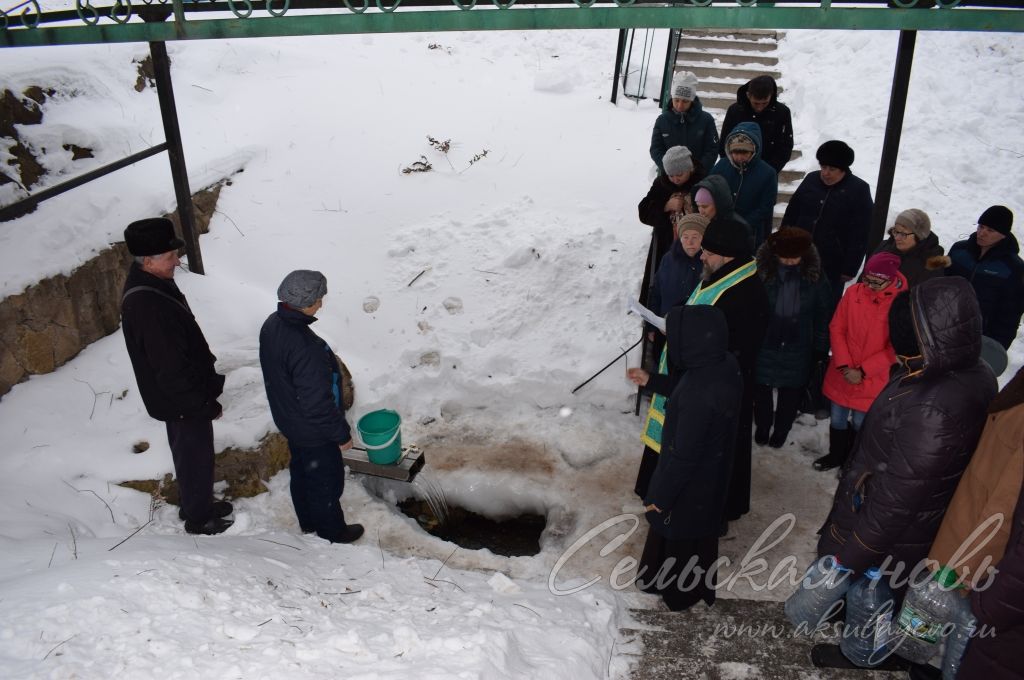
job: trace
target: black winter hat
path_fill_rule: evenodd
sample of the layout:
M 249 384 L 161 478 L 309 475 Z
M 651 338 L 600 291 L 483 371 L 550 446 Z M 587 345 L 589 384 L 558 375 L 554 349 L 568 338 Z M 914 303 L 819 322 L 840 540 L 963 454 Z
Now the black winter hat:
M 168 218 L 150 218 L 136 221 L 127 226 L 124 232 L 125 241 L 130 254 L 137 257 L 159 255 L 171 251 L 177 250 L 185 245 L 184 241 L 176 237 L 173 224 Z
M 986 209 L 978 219 L 978 224 L 994 230 L 1004 235 L 1009 235 L 1013 222 L 1013 212 L 1007 207 L 1000 205 L 995 205 Z
M 854 161 L 855 155 L 853 149 L 848 146 L 845 142 L 838 140 L 831 140 L 822 144 L 818 149 L 816 155 L 819 164 L 837 167 L 847 172 Z
M 748 257 L 752 255 L 752 240 L 748 228 L 742 223 L 734 219 L 724 218 L 715 218 L 709 224 L 704 234 L 701 244 L 702 249 L 721 256 L 730 257 Z

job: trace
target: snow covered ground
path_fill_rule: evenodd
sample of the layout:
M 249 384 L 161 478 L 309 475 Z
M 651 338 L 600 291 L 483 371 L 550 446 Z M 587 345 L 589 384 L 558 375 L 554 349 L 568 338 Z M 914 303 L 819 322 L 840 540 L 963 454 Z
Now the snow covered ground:
M 386 406 L 403 414 L 403 441 L 423 445 L 430 474 L 460 506 L 499 517 L 527 510 L 549 515 L 539 556 L 510 558 L 459 549 L 426 534 L 392 505 L 405 488 L 350 477 L 342 500 L 348 517 L 369 527 L 365 539 L 338 547 L 299 534 L 283 472 L 269 482 L 269 493 L 236 502 L 236 524 L 222 537 L 185 536 L 173 506 L 151 508 L 150 497 L 115 485 L 123 479 L 159 478 L 172 469 L 162 425 L 147 418 L 118 332 L 96 343 L 60 370 L 17 385 L 0 403 L 0 673 L 3 677 L 591 678 L 624 676 L 634 649 L 615 641 L 629 606 L 656 606 L 625 584 L 645 533 L 632 487 L 641 446 L 624 360 L 574 395 L 569 391 L 638 338 L 638 322 L 624 314 L 624 300 L 636 294 L 649 236 L 634 209 L 650 184 L 649 131 L 657 110 L 649 100 L 608 104 L 615 31 L 350 36 L 169 44 L 175 88 L 193 189 L 244 168 L 222 192 L 210 233 L 201 240 L 207 275 L 177 274 L 227 378 L 224 417 L 215 424 L 217 447 L 251 447 L 272 428 L 257 358 L 257 334 L 282 277 L 293 268 L 320 269 L 328 276 L 329 294 L 316 327 L 351 367 L 357 390 L 351 419 Z M 944 246 L 969 234 L 984 207 L 1002 202 L 1021 214 L 1024 112 L 1014 89 L 1024 75 L 1024 39 L 1012 35 L 921 34 L 891 211 L 925 208 Z M 17 92 L 36 84 L 60 91 L 44 108 L 46 125 L 20 128 L 57 181 L 163 141 L 155 92 L 132 90 L 144 44 L 2 50 L 0 86 Z M 794 110 L 801 169 L 812 169 L 819 142 L 842 137 L 858 152 L 853 172 L 875 184 L 896 43 L 896 34 L 793 32 L 779 45 L 786 100 Z M 159 156 L 46 203 L 32 215 L 0 225 L 0 295 L 11 295 L 45 276 L 67 271 L 120 237 L 127 222 L 174 208 L 166 158 Z M 809 559 L 836 481 L 809 468 L 827 439 L 827 427 L 812 421 L 799 424 L 785 450 L 755 449 L 753 511 L 722 544 L 732 596 L 784 599 L 793 585 L 764 589 L 770 571 L 792 554 L 793 578 Z M 738 564 L 767 527 L 793 516 L 793 530 L 765 554 L 765 572 L 745 578 Z M 67 142 L 95 149 L 96 159 L 70 164 Z M 402 174 L 422 154 L 434 168 L 430 173 Z M 453 142 L 447 156 L 431 149 L 426 137 Z M 1004 380 L 1023 363 L 1019 342 Z M 140 438 L 153 444 L 144 455 L 130 452 Z

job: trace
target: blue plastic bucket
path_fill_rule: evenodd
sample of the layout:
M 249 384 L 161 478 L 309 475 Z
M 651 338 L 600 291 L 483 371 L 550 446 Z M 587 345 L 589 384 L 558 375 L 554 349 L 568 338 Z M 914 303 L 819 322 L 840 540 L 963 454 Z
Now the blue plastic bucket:
M 380 465 L 392 465 L 401 457 L 401 418 L 394 410 L 383 409 L 370 412 L 361 417 L 357 423 L 357 429 L 366 449 L 370 462 Z

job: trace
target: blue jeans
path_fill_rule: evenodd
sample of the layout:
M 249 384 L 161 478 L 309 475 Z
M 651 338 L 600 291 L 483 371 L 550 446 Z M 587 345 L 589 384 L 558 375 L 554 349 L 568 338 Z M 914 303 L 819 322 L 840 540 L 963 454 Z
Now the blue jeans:
M 337 543 L 347 527 L 340 503 L 340 498 L 344 488 L 344 467 L 341 452 L 338 445 L 331 443 L 310 447 L 296 446 L 289 443 L 291 458 L 289 466 L 291 477 L 290 488 L 293 504 L 301 529 L 304 533 L 315 532 L 319 537 Z
M 852 418 L 853 429 L 859 431 L 863 423 L 866 413 L 842 406 L 833 402 L 831 405 L 831 418 L 830 425 L 833 429 L 844 430 L 848 429 L 848 421 Z

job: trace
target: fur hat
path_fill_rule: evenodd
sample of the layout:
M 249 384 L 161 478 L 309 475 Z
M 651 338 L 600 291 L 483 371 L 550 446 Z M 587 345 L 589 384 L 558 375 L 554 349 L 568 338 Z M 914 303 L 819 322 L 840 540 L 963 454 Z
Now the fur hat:
M 682 71 L 674 74 L 671 86 L 671 98 L 682 99 L 688 101 L 693 101 L 697 95 L 698 78 L 694 73 L 687 71 Z
M 796 227 L 783 227 L 769 235 L 767 240 L 773 253 L 779 258 L 788 258 L 803 257 L 813 244 L 813 239 L 809 231 Z
M 685 146 L 673 146 L 666 151 L 662 160 L 662 166 L 666 174 L 670 176 L 682 175 L 682 174 L 693 171 L 694 166 L 690 150 Z
M 304 309 L 311 306 L 327 294 L 326 278 L 321 272 L 312 270 L 294 270 L 284 278 L 277 291 L 278 299 L 294 309 Z
M 994 230 L 1004 235 L 1008 235 L 1011 230 L 1014 216 L 1012 211 L 1007 207 L 1000 205 L 995 205 L 986 209 L 978 219 L 978 224 Z
M 895 220 L 895 224 L 902 226 L 911 231 L 919 241 L 923 240 L 931 234 L 930 218 L 923 210 L 913 208 L 905 210 L 898 214 Z
M 817 151 L 816 158 L 820 165 L 826 165 L 848 171 L 854 161 L 855 155 L 853 149 L 848 146 L 845 142 L 838 140 L 830 140 L 822 144 Z
M 864 267 L 864 275 L 870 275 L 890 281 L 894 280 L 897 276 L 902 260 L 898 255 L 890 252 L 879 252 L 870 257 Z
M 697 213 L 690 214 L 680 214 L 674 221 L 676 227 L 679 234 L 685 231 L 695 231 L 699 233 L 703 236 L 705 234 L 709 220 L 705 217 Z
M 743 150 L 752 152 L 756 152 L 756 146 L 753 140 L 747 135 L 743 133 L 737 133 L 730 135 L 726 143 L 726 151 L 729 152 Z
M 702 248 L 714 254 L 727 257 L 750 257 L 752 250 L 752 240 L 749 230 L 746 225 L 734 219 L 715 218 L 708 225 L 702 241 Z
M 130 254 L 137 257 L 158 255 L 179 249 L 185 245 L 184 241 L 177 237 L 174 231 L 173 223 L 169 219 L 161 217 L 139 220 L 132 223 L 124 230 L 125 242 Z

